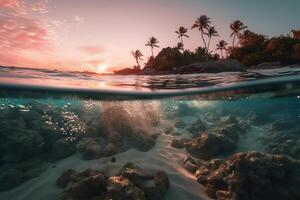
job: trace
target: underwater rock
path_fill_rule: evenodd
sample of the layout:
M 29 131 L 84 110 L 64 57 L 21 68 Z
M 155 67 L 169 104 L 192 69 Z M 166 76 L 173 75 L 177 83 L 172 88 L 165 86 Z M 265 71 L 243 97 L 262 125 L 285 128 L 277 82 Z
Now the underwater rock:
M 94 159 L 102 157 L 103 155 L 104 154 L 102 145 L 99 144 L 99 142 L 91 138 L 84 138 L 77 144 L 77 148 L 82 155 L 82 158 L 86 160 Z
M 76 144 L 75 146 L 74 142 L 69 141 L 64 138 L 62 138 L 58 140 L 54 143 L 51 153 L 51 156 L 55 159 L 62 159 L 70 156 L 75 153 L 76 149 Z
M 163 198 L 167 191 L 169 187 L 169 180 L 167 174 L 163 171 L 158 171 L 157 173 L 153 174 L 147 173 L 147 172 L 131 163 L 126 163 L 123 167 L 119 172 L 117 175 L 122 177 L 126 177 L 128 179 L 144 192 L 146 199 L 156 200 L 163 199 Z
M 197 170 L 196 174 L 198 178 L 198 182 L 204 185 L 207 194 L 212 198 L 219 200 L 228 199 L 228 200 L 243 199 L 255 200 L 282 199 L 300 199 L 300 170 L 300 161 L 291 159 L 280 155 L 276 155 L 253 152 L 247 153 L 237 153 L 225 161 L 217 162 L 215 166 L 211 166 L 207 165 Z
M 118 145 L 114 143 L 109 143 L 105 146 L 104 151 L 104 156 L 111 156 L 122 152 L 123 151 L 121 147 Z
M 64 190 L 60 197 L 60 199 L 65 200 L 76 200 L 89 199 L 93 199 L 96 197 L 100 198 L 98 199 L 104 199 L 102 198 L 101 198 L 103 193 L 106 192 L 106 183 L 105 178 L 102 173 L 98 173 L 98 174 L 84 178 L 79 181 L 75 182 L 70 182 Z
M 184 128 L 186 124 L 185 124 L 183 120 L 179 119 L 177 119 L 174 124 L 175 127 L 178 128 Z
M 228 137 L 234 141 L 235 141 L 236 143 L 239 138 L 240 133 L 241 131 L 240 127 L 236 124 L 231 124 L 221 127 L 218 128 L 214 130 L 215 133 L 226 136 L 227 137 Z
M 66 187 L 68 183 L 73 182 L 71 181 L 75 180 L 76 172 L 77 174 L 76 170 L 72 169 L 67 169 L 69 170 L 64 171 L 59 177 L 56 181 L 56 185 L 61 188 L 65 188 Z
M 0 191 L 2 191 L 9 190 L 18 186 L 21 185 L 24 181 L 23 176 L 24 178 L 24 173 L 20 170 L 13 169 L 9 169 L 5 171 L 1 171 L 0 176 Z
M 219 154 L 223 154 L 229 151 L 231 151 L 235 148 L 236 144 L 233 140 L 223 135 L 217 134 L 212 134 L 202 133 L 198 138 L 194 139 L 186 145 L 186 148 L 189 153 L 195 157 L 198 158 L 206 160 L 210 159 Z
M 173 134 L 175 131 L 173 127 L 167 127 L 164 132 L 165 134 L 170 135 L 168 134 Z
M 143 130 L 138 130 L 137 132 L 132 135 L 132 139 L 133 147 L 137 148 L 139 150 L 144 152 L 148 151 L 155 146 L 155 139 L 153 139 L 147 131 Z
M 110 177 L 107 182 L 108 194 L 108 199 L 122 200 L 123 199 L 142 200 L 146 200 L 144 192 L 133 184 L 130 180 L 124 177 L 120 176 L 112 176 L 114 177 Z
M 9 190 L 33 178 L 37 177 L 41 174 L 46 170 L 46 168 L 42 160 L 37 158 L 32 158 L 34 159 L 25 160 L 17 162 L 9 163 L 4 163 L 0 168 L 0 189 L 2 186 L 2 190 Z M 6 177 L 7 178 L 12 180 L 7 180 L 7 184 L 5 181 Z M 12 173 L 15 172 L 15 174 Z
M 126 163 L 116 175 L 116 176 L 120 176 L 124 177 L 128 179 L 136 185 L 140 187 L 142 187 L 143 181 L 150 180 L 154 178 L 155 177 L 151 175 L 146 173 L 144 170 L 139 167 L 135 166 L 133 163 L 129 162 L 130 163 Z
M 196 133 L 203 132 L 207 130 L 207 126 L 205 122 L 201 121 L 203 120 L 199 118 L 198 120 L 189 127 L 187 129 L 189 132 L 194 134 Z
M 16 155 L 20 155 L 24 158 L 40 155 L 43 151 L 44 140 L 42 136 L 37 131 L 22 129 L 15 129 L 11 131 L 13 132 L 8 132 L 6 140 L 6 144 L 5 146 L 6 152 L 10 152 L 16 154 Z
M 155 173 L 149 173 L 131 163 L 127 163 L 122 168 L 115 176 L 107 177 L 102 173 L 96 170 L 88 169 L 77 173 L 76 171 L 71 169 L 67 170 L 61 174 L 56 183 L 58 187 L 65 188 L 59 199 L 66 200 L 98 199 L 104 199 L 123 200 L 127 199 L 136 200 L 161 200 L 165 195 L 169 187 L 169 180 L 167 174 L 163 171 L 159 171 Z
M 192 139 L 190 138 L 183 138 L 177 139 L 178 138 L 174 139 L 171 143 L 171 147 L 179 149 L 181 149 L 187 146 L 188 144 Z

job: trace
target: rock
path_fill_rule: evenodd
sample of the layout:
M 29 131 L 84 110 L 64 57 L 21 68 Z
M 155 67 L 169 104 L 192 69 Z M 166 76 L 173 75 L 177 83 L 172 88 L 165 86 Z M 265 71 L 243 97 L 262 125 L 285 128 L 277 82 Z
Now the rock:
M 174 139 L 171 143 L 171 147 L 179 149 L 181 149 L 185 147 L 184 143 L 179 139 Z
M 104 156 L 111 156 L 119 153 L 122 152 L 121 146 L 120 148 L 117 144 L 113 143 L 108 143 L 104 149 Z
M 162 200 L 166 193 L 169 187 L 169 180 L 167 175 L 164 171 L 159 171 L 153 174 L 147 172 L 141 168 L 131 163 L 126 163 L 116 175 L 108 178 L 106 177 L 100 172 L 96 170 L 87 169 L 78 173 L 74 170 L 70 169 L 62 173 L 62 174 L 57 180 L 57 187 L 65 188 L 61 196 L 62 200 L 100 199 L 127 200 Z
M 103 147 L 95 140 L 91 138 L 84 138 L 77 144 L 77 148 L 80 152 L 82 154 L 82 158 L 86 160 L 95 159 L 102 157 L 104 153 L 103 151 Z
M 133 147 L 137 148 L 139 150 L 144 152 L 148 151 L 155 146 L 155 141 L 147 132 L 143 130 L 141 130 L 137 131 L 132 135 L 132 139 Z
M 160 172 L 157 172 L 154 178 L 155 186 L 156 184 L 157 190 L 158 188 L 162 197 L 166 194 L 166 193 L 170 185 L 168 177 L 166 173 L 167 172 L 162 171 L 158 171 Z
M 72 199 L 74 200 L 91 199 L 97 197 L 101 198 L 103 194 L 107 190 L 106 186 L 106 182 L 104 177 L 100 172 L 99 174 L 85 178 L 77 182 L 72 182 L 68 184 L 68 185 L 61 195 L 61 199 L 64 200 L 68 200 Z
M 270 199 L 299 199 L 300 195 L 299 191 L 300 187 L 300 175 L 299 171 L 300 165 L 300 161 L 291 159 L 283 156 L 253 152 L 247 153 L 237 153 L 225 161 L 217 162 L 214 169 L 207 166 L 208 171 L 207 175 L 202 175 L 198 174 L 198 181 L 205 186 L 206 192 L 210 197 L 218 200 L 253 199 L 261 200 Z
M 43 151 L 44 140 L 42 136 L 37 131 L 22 129 L 17 129 L 13 131 L 9 133 L 8 132 L 8 137 L 6 143 L 6 151 L 9 152 L 13 153 L 17 155 L 21 155 L 25 158 L 36 156 L 42 153 Z
M 184 169 L 186 169 L 188 171 L 192 173 L 195 173 L 197 169 L 195 164 L 189 161 L 186 161 L 184 164 Z
M 187 144 L 186 148 L 189 153 L 197 158 L 203 159 L 205 160 L 210 159 L 215 156 L 222 153 L 232 150 L 235 146 L 235 142 L 230 139 L 222 135 L 218 135 L 212 134 L 202 133 L 199 138 L 194 139 L 189 143 Z
M 12 189 L 20 185 L 24 182 L 23 177 L 24 177 L 24 173 L 21 170 L 9 169 L 5 171 L 1 171 L 0 176 L 0 191 L 4 191 Z
M 200 119 L 197 120 L 197 121 L 190 126 L 187 130 L 191 133 L 196 134 L 194 133 L 205 132 L 207 129 L 207 127 L 205 123 Z
M 177 128 L 184 128 L 185 126 L 185 124 L 183 120 L 177 119 L 175 122 L 174 126 Z
M 175 131 L 173 127 L 169 127 L 167 128 L 166 128 L 164 133 L 168 135 L 171 134 Z
M 126 163 L 122 168 L 122 169 L 115 175 L 124 177 L 128 179 L 132 182 L 139 187 L 142 187 L 142 182 L 146 180 L 150 180 L 153 179 L 153 176 L 149 174 L 148 174 L 142 169 L 136 166 L 132 163 L 128 162 L 130 163 Z
M 68 184 L 69 183 L 75 180 L 76 179 L 75 177 L 77 173 L 76 170 L 72 169 L 67 169 L 69 170 L 64 171 L 59 177 L 56 181 L 56 185 L 61 188 L 65 188 Z
M 112 176 L 114 177 L 110 177 L 107 182 L 108 194 L 109 198 L 107 199 L 121 200 L 125 199 L 138 200 L 145 200 L 146 198 L 144 192 L 133 184 L 129 179 L 123 177 L 117 176 Z
M 181 149 L 187 146 L 188 144 L 191 140 L 190 138 L 182 138 L 178 139 L 174 139 L 171 143 L 171 147 L 179 149 Z
M 76 147 L 74 143 L 66 140 L 65 138 L 60 138 L 62 139 L 57 140 L 54 144 L 52 148 L 51 155 L 54 159 L 62 159 L 70 156 L 75 153 L 76 149 Z
M 143 182 L 143 186 L 142 187 L 145 194 L 147 200 L 162 200 L 166 194 L 170 184 L 167 175 L 164 171 L 158 171 L 152 180 L 148 180 Z
M 237 60 L 231 59 L 227 59 L 225 60 L 209 61 L 207 62 L 195 63 L 177 68 L 176 72 L 175 73 L 183 74 L 194 73 L 210 73 L 229 72 L 242 72 L 246 71 L 246 68 Z

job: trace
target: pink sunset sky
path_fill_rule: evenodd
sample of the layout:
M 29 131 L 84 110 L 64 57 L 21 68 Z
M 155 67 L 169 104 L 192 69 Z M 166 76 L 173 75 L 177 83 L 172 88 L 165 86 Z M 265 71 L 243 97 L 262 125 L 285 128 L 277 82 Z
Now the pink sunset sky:
M 175 0 L 171 1 L 163 0 L 42 0 L 0 0 L 0 65 L 78 71 L 91 71 L 102 72 L 120 68 L 133 66 L 135 62 L 131 55 L 131 50 L 140 49 L 144 55 L 144 62 L 150 56 L 151 50 L 144 45 L 150 36 L 155 36 L 160 42 L 160 47 L 175 46 L 179 41 L 174 31 L 180 26 L 191 27 L 196 18 L 203 14 L 208 15 L 221 36 L 213 39 L 212 46 L 219 40 L 224 39 L 230 44 L 230 36 L 229 24 L 233 21 L 238 19 L 242 21 L 253 31 L 266 34 L 270 36 L 277 35 L 281 33 L 286 34 L 291 29 L 300 27 L 298 8 L 300 4 L 298 0 L 286 0 L 284 5 L 278 0 L 270 0 L 262 1 L 254 0 L 250 2 L 245 0 L 236 1 L 232 0 Z M 185 39 L 185 48 L 193 50 L 198 46 L 202 45 L 199 32 L 195 30 L 189 30 L 190 39 Z M 156 48 L 155 53 L 159 52 Z

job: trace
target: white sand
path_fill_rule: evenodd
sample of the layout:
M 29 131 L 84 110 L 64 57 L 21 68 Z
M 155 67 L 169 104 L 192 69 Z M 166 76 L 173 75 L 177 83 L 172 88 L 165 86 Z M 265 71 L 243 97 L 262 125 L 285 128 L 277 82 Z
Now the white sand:
M 140 152 L 134 149 L 128 151 L 114 156 L 116 159 L 116 163 L 106 162 L 103 161 L 109 159 L 101 159 L 89 161 L 83 161 L 78 154 L 63 160 L 57 163 L 55 168 L 50 167 L 40 176 L 31 180 L 16 188 L 10 191 L 0 193 L 0 200 L 52 200 L 59 199 L 59 194 L 63 191 L 55 186 L 55 181 L 64 170 L 71 168 L 79 170 L 88 168 L 99 169 L 106 173 L 108 175 L 112 175 L 118 171 L 124 164 L 130 161 L 145 169 L 154 170 L 165 170 L 169 177 L 171 185 L 169 190 L 165 198 L 167 200 L 202 200 L 209 199 L 205 194 L 203 187 L 196 181 L 194 176 L 182 168 L 182 164 L 183 160 L 188 153 L 184 150 L 180 150 L 170 147 L 170 143 L 173 137 L 169 135 L 161 135 L 157 140 L 154 148 L 147 152 Z

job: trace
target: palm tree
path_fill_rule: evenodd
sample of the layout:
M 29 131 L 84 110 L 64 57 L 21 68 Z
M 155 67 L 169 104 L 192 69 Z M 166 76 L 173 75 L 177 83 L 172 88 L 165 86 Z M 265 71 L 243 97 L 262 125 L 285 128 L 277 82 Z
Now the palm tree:
M 188 32 L 188 28 L 186 28 L 182 26 L 176 31 L 175 32 L 177 35 L 178 33 L 178 38 L 182 39 L 181 40 L 181 44 L 183 45 L 184 44 L 183 41 L 183 37 L 185 37 L 189 38 L 189 37 L 186 33 Z
M 207 47 L 207 52 L 209 52 L 210 45 L 211 39 L 211 38 L 215 36 L 219 36 L 219 35 L 214 26 L 210 27 L 209 27 L 207 31 L 207 33 L 205 33 L 209 38 L 208 44 Z
M 184 47 L 183 43 L 179 42 L 178 44 L 177 42 L 176 48 L 179 50 L 184 50 L 184 48 L 182 47 Z
M 291 30 L 291 31 L 293 34 L 293 38 L 296 39 L 300 39 L 300 29 L 298 30 L 293 30 L 295 29 Z
M 217 45 L 217 49 L 215 50 L 220 50 L 222 59 L 224 58 L 223 55 L 223 50 L 226 50 L 228 48 L 226 47 L 227 45 L 226 41 L 222 40 L 220 41 L 219 41 Z
M 206 42 L 204 38 L 205 29 L 206 31 L 209 27 L 210 22 L 211 24 L 210 18 L 209 18 L 205 15 L 201 15 L 195 22 L 191 28 L 191 29 L 198 28 L 199 32 L 200 30 L 201 35 L 204 45 L 204 46 L 207 51 L 207 47 Z
M 233 37 L 232 46 L 235 47 L 235 41 L 236 37 L 239 38 L 240 38 L 241 34 L 241 30 L 242 31 L 248 27 L 244 25 L 244 23 L 238 20 L 234 21 L 231 25 L 230 23 L 230 29 L 232 30 L 231 37 Z
M 140 60 L 144 60 L 140 57 L 143 57 L 143 54 L 139 51 L 141 50 L 136 50 L 131 52 L 133 57 L 134 57 L 137 63 L 138 68 L 140 69 L 139 59 Z
M 153 50 L 155 47 L 158 48 L 160 47 L 157 45 L 159 42 L 156 38 L 152 36 L 153 37 L 150 37 L 149 41 L 144 45 L 146 46 L 150 46 L 151 48 L 152 57 L 154 58 L 154 55 Z

